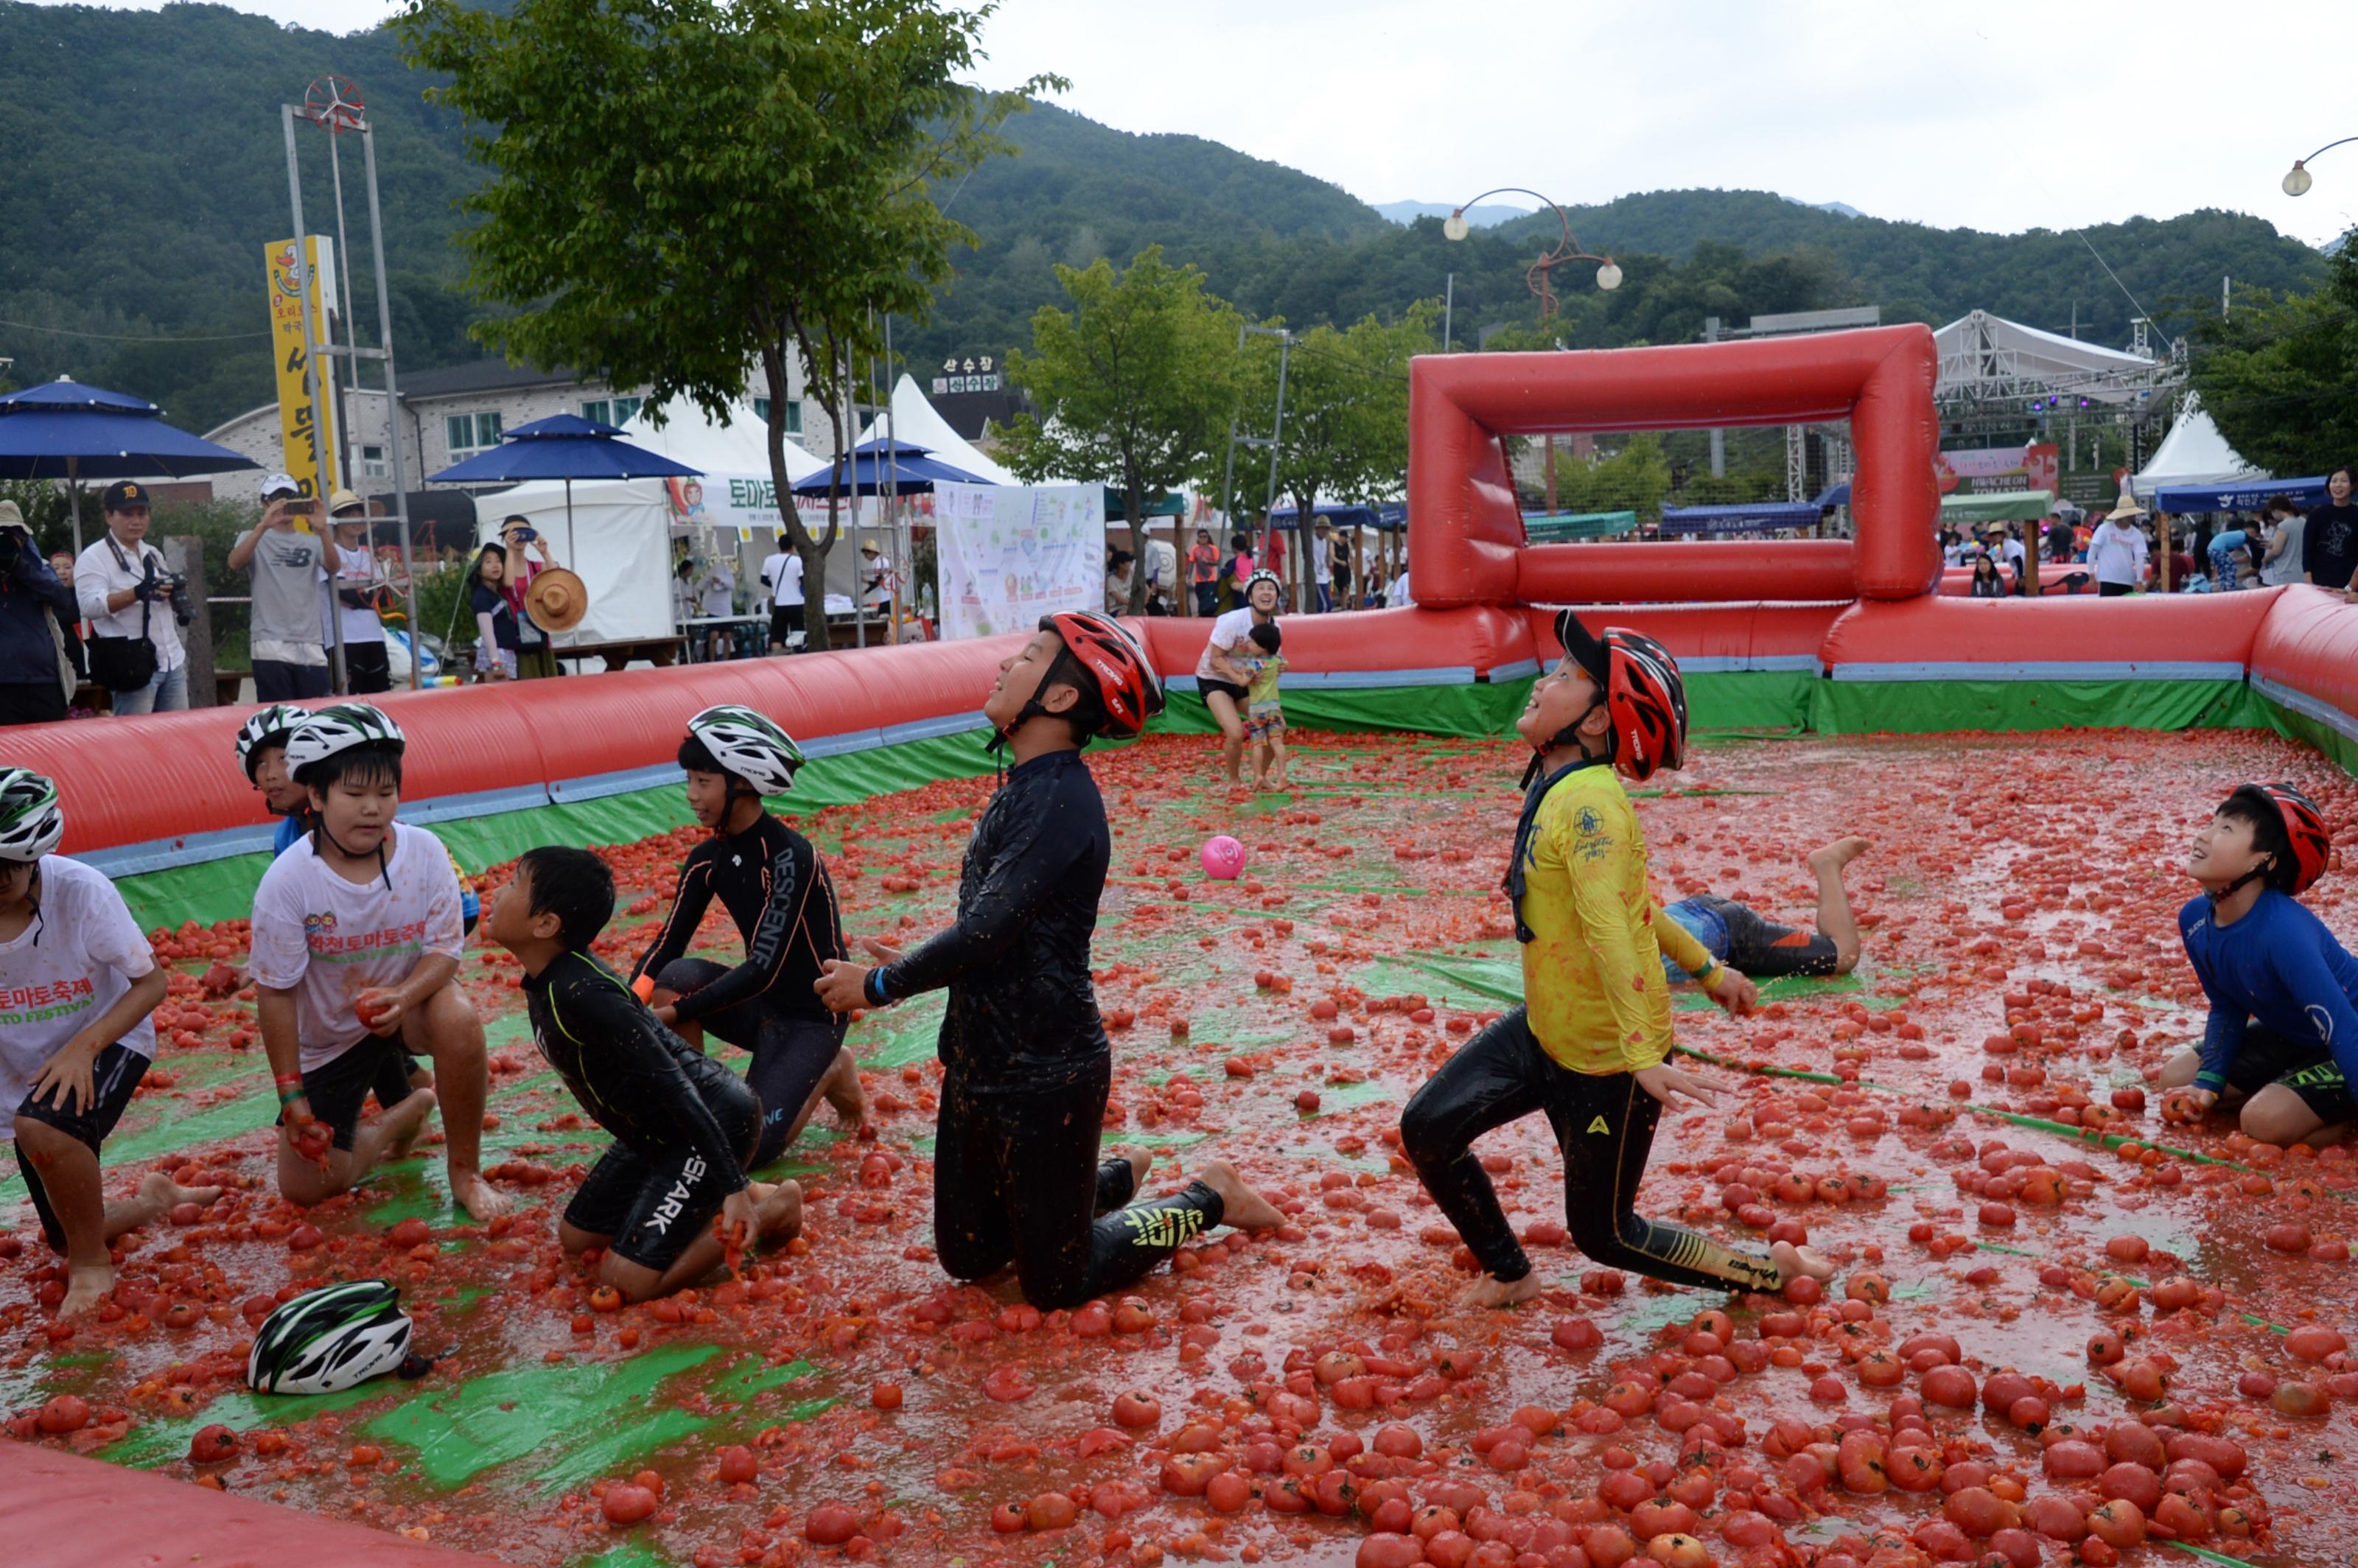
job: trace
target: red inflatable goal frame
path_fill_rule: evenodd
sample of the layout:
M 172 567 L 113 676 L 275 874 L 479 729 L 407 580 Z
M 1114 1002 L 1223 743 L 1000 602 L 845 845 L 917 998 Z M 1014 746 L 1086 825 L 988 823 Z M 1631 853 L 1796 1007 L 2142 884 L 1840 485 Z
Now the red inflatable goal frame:
M 1935 345 L 1929 327 L 1913 325 L 1749 341 L 1602 351 L 1419 356 L 1411 362 L 1409 505 L 1412 590 L 1420 606 L 1616 601 L 1911 599 L 1930 592 L 1939 578 Z M 1601 432 L 1778 425 L 1848 419 L 1857 462 L 1851 488 L 1855 540 L 1528 545 L 1502 436 L 1569 431 Z

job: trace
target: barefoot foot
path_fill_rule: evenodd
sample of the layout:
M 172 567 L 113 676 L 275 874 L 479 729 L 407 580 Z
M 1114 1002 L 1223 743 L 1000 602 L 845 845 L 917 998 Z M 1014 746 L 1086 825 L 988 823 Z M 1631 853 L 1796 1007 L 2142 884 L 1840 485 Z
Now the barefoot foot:
M 762 1184 L 754 1184 L 757 1205 L 758 1234 L 764 1239 L 782 1242 L 798 1236 L 802 1227 L 802 1193 L 798 1182 L 786 1180 L 764 1190 Z
M 58 1314 L 60 1320 L 70 1319 L 95 1311 L 106 1297 L 113 1287 L 114 1274 L 111 1263 L 74 1266 L 70 1271 L 68 1291 L 59 1306 Z
M 453 1171 L 449 1174 L 453 1198 L 475 1223 L 486 1223 L 511 1210 L 514 1200 L 496 1189 L 478 1171 Z
M 819 1089 L 834 1112 L 840 1126 L 847 1131 L 857 1130 L 868 1118 L 869 1103 L 860 1078 L 856 1061 L 848 1049 L 839 1049 L 819 1084 Z
M 1830 1279 L 1834 1271 L 1834 1265 L 1815 1252 L 1789 1242 L 1772 1243 L 1771 1254 L 1779 1274 L 1779 1286 L 1780 1290 L 1795 1279 L 1805 1276 L 1821 1281 Z
M 1132 1190 L 1133 1196 L 1141 1190 L 1151 1168 L 1152 1158 L 1152 1152 L 1147 1151 L 1117 1151 L 1115 1157 L 1121 1158 L 1129 1162 L 1132 1171 Z
M 1285 1215 L 1245 1183 L 1232 1166 L 1226 1162 L 1215 1161 L 1206 1165 L 1200 1179 L 1221 1197 L 1223 1204 L 1223 1223 L 1238 1229 L 1271 1229 L 1283 1224 Z
M 1542 1285 L 1534 1271 L 1513 1281 L 1503 1281 L 1487 1273 L 1478 1278 L 1466 1291 L 1465 1298 L 1469 1305 L 1487 1308 L 1502 1308 L 1532 1299 L 1541 1293 Z
M 1815 871 L 1837 871 L 1871 848 L 1871 840 L 1863 837 L 1848 837 L 1824 845 L 1807 855 L 1807 861 Z
M 176 1184 L 167 1173 L 153 1172 L 142 1179 L 137 1192 L 142 1206 L 152 1207 L 157 1215 L 166 1214 L 181 1203 L 195 1203 L 201 1206 L 210 1205 L 220 1197 L 222 1190 L 219 1185 L 184 1186 Z

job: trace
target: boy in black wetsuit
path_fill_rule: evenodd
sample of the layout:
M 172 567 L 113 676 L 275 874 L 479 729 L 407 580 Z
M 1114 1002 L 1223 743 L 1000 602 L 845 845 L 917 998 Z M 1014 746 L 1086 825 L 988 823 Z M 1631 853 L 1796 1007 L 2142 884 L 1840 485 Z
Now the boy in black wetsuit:
M 691 809 L 714 836 L 689 854 L 671 913 L 633 980 L 661 1022 L 700 1048 L 706 1030 L 752 1054 L 745 1077 L 765 1108 L 762 1137 L 750 1162 L 754 1169 L 770 1164 L 798 1134 L 820 1090 L 848 1127 L 860 1124 L 867 1109 L 855 1063 L 841 1044 L 844 1027 L 813 994 L 823 963 L 847 957 L 831 879 L 810 841 L 763 808 L 762 796 L 787 792 L 804 757 L 782 728 L 751 708 L 728 704 L 697 713 L 679 749 Z M 745 959 L 735 967 L 683 956 L 716 896 L 732 917 L 745 943 Z
M 1050 616 L 1021 652 L 1006 661 L 983 708 L 1014 761 L 974 831 L 963 865 L 956 924 L 906 955 L 871 939 L 862 944 L 882 967 L 829 961 L 817 992 L 836 1012 L 888 1004 L 938 987 L 950 992 L 937 1047 L 945 1070 L 936 1146 L 935 1227 L 939 1260 L 954 1278 L 976 1280 L 1013 1262 L 1024 1298 L 1041 1309 L 1068 1308 L 1131 1283 L 1189 1240 L 1224 1222 L 1246 1229 L 1277 1226 L 1283 1217 L 1224 1162 L 1215 1161 L 1180 1195 L 1127 1206 L 1144 1173 L 1144 1160 L 1098 1159 L 1112 1065 L 1090 975 L 1090 944 L 1111 849 L 1103 802 L 1079 751 L 1093 736 L 1134 737 L 1162 704 L 1162 686 L 1135 643 L 1111 619 L 1081 611 Z
M 761 1103 L 742 1081 L 667 1030 L 620 979 L 584 951 L 612 914 L 612 877 L 601 860 L 586 850 L 548 846 L 526 852 L 491 914 L 488 934 L 522 961 L 525 998 L 536 1045 L 589 1115 L 617 1140 L 590 1173 L 561 1219 L 560 1240 L 568 1255 L 604 1247 L 599 1278 L 633 1302 L 668 1293 L 709 1272 L 723 1260 L 724 1246 L 712 1219 L 741 1240 L 789 1238 L 800 1229 L 801 1189 L 790 1180 L 773 1186 L 751 1182 L 744 1171 L 762 1126 Z

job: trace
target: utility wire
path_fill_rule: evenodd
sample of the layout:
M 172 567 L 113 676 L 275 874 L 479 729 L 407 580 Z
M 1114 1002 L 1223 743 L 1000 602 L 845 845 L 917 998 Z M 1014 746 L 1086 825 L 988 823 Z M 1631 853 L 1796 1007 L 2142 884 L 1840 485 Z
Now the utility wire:
M 273 334 L 268 330 L 222 335 L 178 337 L 104 333 L 56 328 L 0 319 L 0 326 L 77 338 L 132 342 L 186 343 L 216 342 L 267 338 Z
M 2080 238 L 2108 276 L 2135 308 L 2140 317 L 2151 321 L 2152 316 L 2116 275 L 2082 231 L 2075 228 L 2071 232 Z

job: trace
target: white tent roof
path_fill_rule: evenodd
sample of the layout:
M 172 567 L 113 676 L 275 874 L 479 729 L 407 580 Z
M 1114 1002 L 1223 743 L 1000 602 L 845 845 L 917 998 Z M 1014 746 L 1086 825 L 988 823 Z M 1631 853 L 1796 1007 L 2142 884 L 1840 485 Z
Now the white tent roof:
M 749 475 L 765 479 L 770 477 L 766 424 L 747 405 L 733 405 L 727 418 L 716 424 L 691 399 L 676 398 L 661 407 L 665 421 L 659 427 L 653 422 L 654 406 L 644 406 L 622 427 L 623 439 L 695 468 L 706 475 Z M 795 482 L 827 465 L 790 438 L 784 447 L 789 482 Z
M 2041 389 L 2070 394 L 2106 404 L 2127 403 L 2152 385 L 2162 367 L 2158 362 L 2135 354 L 2030 327 L 1978 310 L 1935 331 L 1938 368 L 1936 395 L 2019 395 Z
M 2162 485 L 2228 485 L 2266 480 L 2272 476 L 2250 465 L 2234 450 L 2209 415 L 2200 407 L 2198 395 L 2190 394 L 2180 417 L 2151 459 L 2134 479 L 2136 494 L 2150 499 Z
M 966 470 L 989 483 L 1012 486 L 1022 482 L 1016 476 L 959 436 L 936 410 L 911 376 L 904 373 L 894 387 L 892 402 L 892 436 L 900 443 L 923 447 L 943 462 Z M 882 438 L 885 433 L 884 418 L 881 414 L 860 434 L 856 445 Z

